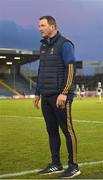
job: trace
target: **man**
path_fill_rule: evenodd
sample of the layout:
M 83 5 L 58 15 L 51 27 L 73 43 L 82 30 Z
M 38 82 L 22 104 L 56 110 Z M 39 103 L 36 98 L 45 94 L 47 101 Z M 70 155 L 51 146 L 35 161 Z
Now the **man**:
M 102 95 L 103 89 L 102 91 L 102 86 L 101 82 L 98 82 L 98 87 L 97 85 L 96 93 L 99 99 L 99 102 L 103 101 L 102 100 Z
M 81 97 L 85 97 L 86 93 L 84 84 L 82 84 L 81 89 Z
M 81 90 L 79 84 L 77 84 L 75 90 L 76 97 L 81 99 Z
M 65 178 L 71 178 L 75 176 L 81 174 L 77 162 L 77 142 L 75 134 L 73 129 L 72 122 L 71 111 L 71 107 L 73 99 L 74 89 L 75 64 L 74 59 L 75 61 L 74 52 L 74 46 L 72 42 L 62 36 L 57 29 L 56 20 L 51 16 L 44 16 L 39 19 L 39 30 L 43 39 L 41 40 L 40 57 L 40 63 L 39 67 L 37 85 L 35 94 L 34 103 L 35 107 L 38 108 L 38 104 L 41 96 L 41 105 L 43 114 L 46 124 L 47 130 L 49 137 L 49 142 L 51 153 L 52 163 L 47 167 L 39 172 L 42 174 L 50 174 L 59 172 L 64 170 L 60 161 L 60 146 L 61 142 L 59 132 L 59 125 L 66 138 L 66 142 L 68 153 L 68 168 L 63 172 L 62 177 Z

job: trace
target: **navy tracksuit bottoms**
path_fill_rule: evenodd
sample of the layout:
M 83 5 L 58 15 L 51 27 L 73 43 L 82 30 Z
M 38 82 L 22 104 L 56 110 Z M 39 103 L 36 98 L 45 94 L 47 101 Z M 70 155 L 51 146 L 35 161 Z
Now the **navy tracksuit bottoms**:
M 41 101 L 42 112 L 46 123 L 47 130 L 49 137 L 49 142 L 51 153 L 52 163 L 55 164 L 60 164 L 60 148 L 61 142 L 59 132 L 59 127 L 60 127 L 64 135 L 65 135 L 67 148 L 68 154 L 68 164 L 76 164 L 77 162 L 77 140 L 73 129 L 71 113 L 71 107 L 72 103 L 71 103 L 67 101 L 67 102 L 64 108 L 58 108 L 56 107 L 56 103 L 57 95 L 53 95 L 51 96 L 42 96 Z

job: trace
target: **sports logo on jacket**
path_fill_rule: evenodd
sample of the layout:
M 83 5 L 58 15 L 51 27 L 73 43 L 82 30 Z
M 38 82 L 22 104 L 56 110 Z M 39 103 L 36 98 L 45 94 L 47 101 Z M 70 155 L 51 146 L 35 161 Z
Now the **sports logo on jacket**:
M 50 53 L 51 55 L 54 54 L 54 48 L 51 48 Z

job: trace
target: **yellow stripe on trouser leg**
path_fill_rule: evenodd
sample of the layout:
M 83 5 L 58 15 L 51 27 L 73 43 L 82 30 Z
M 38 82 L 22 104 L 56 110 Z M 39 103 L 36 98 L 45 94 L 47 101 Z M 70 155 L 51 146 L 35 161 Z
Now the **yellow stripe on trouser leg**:
M 71 120 L 70 108 L 70 104 L 68 102 L 66 106 L 67 112 L 67 125 L 68 131 L 70 135 L 72 143 L 72 147 L 73 157 L 73 163 L 77 163 L 77 142 L 73 129 L 72 125 L 70 120 Z

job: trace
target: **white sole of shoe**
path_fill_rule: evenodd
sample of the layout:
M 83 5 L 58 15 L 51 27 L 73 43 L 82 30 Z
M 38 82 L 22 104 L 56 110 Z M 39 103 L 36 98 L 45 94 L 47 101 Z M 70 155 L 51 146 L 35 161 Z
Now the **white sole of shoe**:
M 70 179 L 81 174 L 81 173 L 80 169 L 78 172 L 71 176 L 67 177 L 63 177 L 62 179 L 68 179 L 66 178 Z

